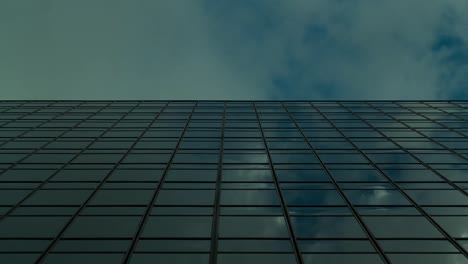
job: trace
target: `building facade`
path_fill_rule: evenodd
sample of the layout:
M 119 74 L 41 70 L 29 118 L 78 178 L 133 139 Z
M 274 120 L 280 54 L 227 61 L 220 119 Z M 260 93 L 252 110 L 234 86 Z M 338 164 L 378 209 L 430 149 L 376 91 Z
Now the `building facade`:
M 351 263 L 468 263 L 468 101 L 63 101 L 1 101 L 0 106 L 0 263 L 186 263 L 195 264 L 268 263 L 272 264 Z

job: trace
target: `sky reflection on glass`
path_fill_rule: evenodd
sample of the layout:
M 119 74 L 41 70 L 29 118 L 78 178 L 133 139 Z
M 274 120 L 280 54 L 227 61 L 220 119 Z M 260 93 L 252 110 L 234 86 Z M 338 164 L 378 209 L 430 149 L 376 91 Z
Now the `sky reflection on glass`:
M 460 101 L 443 102 L 381 101 L 355 102 L 181 101 L 46 101 L 3 101 L 0 107 L 0 262 L 32 263 L 38 259 L 27 259 L 33 254 L 46 262 L 65 262 L 70 258 L 91 262 L 100 261 L 127 262 L 152 261 L 179 263 L 205 263 L 216 260 L 220 263 L 254 262 L 287 263 L 345 262 L 350 263 L 378 263 L 387 260 L 403 263 L 414 261 L 463 263 L 467 249 L 468 198 L 466 123 L 468 102 Z

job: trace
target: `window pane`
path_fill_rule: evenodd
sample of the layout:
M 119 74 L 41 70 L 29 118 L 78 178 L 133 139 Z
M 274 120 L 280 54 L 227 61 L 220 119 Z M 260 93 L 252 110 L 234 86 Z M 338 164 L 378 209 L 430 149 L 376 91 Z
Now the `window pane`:
M 137 252 L 209 252 L 211 243 L 210 240 L 148 240 L 139 240 L 135 250 Z
M 297 263 L 293 254 L 237 254 L 233 254 L 221 253 L 223 254 L 218 254 L 217 263 L 222 264 L 239 264 L 237 263 L 250 264 L 266 263 L 273 264 L 295 264 Z
M 385 263 L 381 259 L 379 255 L 375 254 L 303 254 L 304 264 L 327 263 L 353 263 L 370 264 Z
M 378 238 L 442 238 L 443 236 L 430 222 L 423 217 L 401 217 L 393 216 L 385 217 L 377 216 L 375 217 L 363 217 L 364 221 L 369 227 L 371 231 Z
M 394 263 L 425 263 L 429 264 L 448 263 L 468 263 L 466 258 L 461 254 L 388 254 L 390 260 Z
M 326 173 L 322 170 L 275 170 L 277 177 L 280 182 L 323 182 L 330 181 L 330 179 Z
M 344 190 L 344 192 L 347 197 L 353 205 L 410 205 L 410 202 L 400 193 L 396 190 Z
M 76 263 L 120 263 L 123 258 L 124 254 L 105 254 L 93 253 L 83 254 L 79 253 L 75 254 L 66 253 L 68 254 L 60 253 L 52 253 L 48 254 L 44 261 L 45 263 L 56 264 L 66 263 L 72 260 Z
M 468 197 L 456 190 L 406 190 L 405 192 L 420 205 L 468 205 Z
M 8 206 L 12 206 L 18 203 L 19 202 L 28 195 L 31 191 L 29 190 L 0 190 L 0 205 Z
M 215 192 L 214 190 L 161 190 L 158 196 L 156 201 L 156 205 L 213 205 Z
M 377 171 L 375 170 L 330 170 L 330 172 L 332 176 L 336 181 L 341 182 L 352 182 L 356 181 L 373 182 L 386 182 L 387 180 L 386 178 Z
M 38 190 L 29 198 L 25 201 L 24 205 L 81 205 L 89 196 L 92 192 L 92 190 Z
M 167 176 L 165 180 L 168 181 L 173 181 L 177 182 L 181 181 L 194 182 L 198 181 L 203 182 L 208 181 L 216 181 L 217 175 L 217 171 L 215 170 L 183 170 L 171 169 L 173 170 L 169 170 Z
M 468 238 L 468 217 L 466 216 L 441 217 L 443 216 L 439 217 L 433 217 L 436 221 L 437 223 L 441 225 L 443 229 L 447 231 L 452 237 L 459 238 Z
M 289 237 L 285 221 L 283 217 L 263 216 L 242 217 L 232 216 L 221 216 L 219 224 L 220 236 L 222 238 L 285 238 Z
M 212 217 L 198 216 L 186 216 L 182 217 L 176 216 L 158 216 L 156 217 L 149 217 L 143 230 L 142 237 L 147 237 L 162 238 L 166 237 L 171 238 L 209 238 L 211 235 Z
M 15 217 L 11 216 L 4 219 L 0 223 L 0 237 L 5 238 L 54 238 L 65 224 L 68 219 L 67 217 Z
M 294 206 L 303 205 L 312 206 L 329 205 L 327 206 L 336 205 L 345 205 L 345 203 L 337 191 L 333 190 L 284 190 L 282 191 L 286 204 L 289 206 Z
M 270 170 L 223 170 L 222 175 L 222 180 L 226 182 L 232 181 L 239 182 L 272 182 L 273 180 L 272 174 Z
M 218 241 L 218 251 L 221 252 L 269 252 L 273 253 L 286 252 L 293 252 L 292 246 L 290 240 L 261 240 L 251 239 L 247 240 L 243 239 L 237 240 L 232 240 L 222 239 Z
M 365 240 L 304 240 L 299 240 L 299 247 L 302 253 L 313 253 L 311 252 L 320 253 L 324 253 L 328 252 L 331 253 L 340 252 L 359 253 L 357 252 L 372 253 L 376 251 L 370 242 Z
M 128 205 L 147 205 L 152 197 L 153 191 L 151 190 L 99 190 L 92 198 L 89 204 L 92 205 L 123 205 L 121 206 Z
M 450 242 L 443 240 L 380 240 L 379 243 L 385 252 L 423 252 L 434 253 L 441 252 L 454 252 L 458 253 L 458 251 Z
M 356 220 L 352 217 L 342 217 L 320 216 L 308 216 L 306 217 L 292 217 L 292 223 L 295 233 L 298 238 L 366 238 L 365 234 Z
M 53 252 L 125 252 L 130 245 L 130 241 L 120 240 L 60 240 L 53 249 Z
M 278 193 L 274 190 L 221 190 L 221 205 L 237 205 L 241 206 L 270 205 L 279 205 L 280 203 Z
M 121 216 L 114 216 L 110 217 L 106 216 L 81 216 L 76 218 L 72 225 L 65 231 L 64 238 L 131 238 L 136 231 L 137 227 L 141 217 Z
M 163 170 L 125 170 L 119 169 L 121 170 L 115 170 L 112 174 L 108 179 L 108 181 L 117 181 L 132 182 L 141 181 L 145 182 L 152 181 L 158 181 L 162 178 Z

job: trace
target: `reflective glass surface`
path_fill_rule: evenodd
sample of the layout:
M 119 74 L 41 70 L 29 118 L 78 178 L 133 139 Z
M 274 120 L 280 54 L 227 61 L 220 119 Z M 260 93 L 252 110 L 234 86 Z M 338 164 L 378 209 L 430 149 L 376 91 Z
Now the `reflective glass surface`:
M 292 222 L 294 231 L 299 238 L 366 238 L 365 234 L 360 226 L 354 217 L 342 217 L 320 216 L 305 216 L 303 217 L 292 217 Z
M 249 206 L 253 206 L 280 205 L 280 200 L 278 195 L 275 190 L 221 190 L 221 199 L 220 204 L 223 205 Z
M 410 202 L 401 194 L 396 190 L 377 190 L 368 189 L 364 190 L 344 190 L 345 194 L 350 201 L 354 205 L 410 205 Z
M 418 217 L 408 216 L 402 217 L 396 216 L 386 217 L 378 216 L 372 217 L 363 217 L 365 223 L 369 226 L 370 230 L 374 233 L 377 238 L 442 238 L 443 236 L 430 222 L 423 217 Z
M 338 192 L 334 190 L 283 190 L 282 192 L 284 196 L 285 203 L 289 206 L 320 206 L 345 205 L 344 200 L 340 196 Z
M 152 101 L 76 101 L 0 101 L 0 263 L 189 263 L 193 264 L 268 263 L 290 264 L 335 263 L 468 263 L 468 101 Z
M 266 216 L 251 216 L 247 217 L 241 216 L 221 216 L 219 221 L 220 235 L 221 238 L 288 238 L 288 231 L 284 217 Z

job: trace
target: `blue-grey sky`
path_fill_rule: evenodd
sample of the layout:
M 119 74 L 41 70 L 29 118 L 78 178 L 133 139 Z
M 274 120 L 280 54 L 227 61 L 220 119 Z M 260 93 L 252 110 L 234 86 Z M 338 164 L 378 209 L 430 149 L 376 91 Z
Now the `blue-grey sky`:
M 0 5 L 0 99 L 336 99 L 468 99 L 468 0 L 240 0 L 234 1 L 214 0 L 1 0 Z

